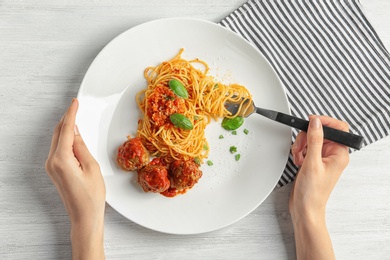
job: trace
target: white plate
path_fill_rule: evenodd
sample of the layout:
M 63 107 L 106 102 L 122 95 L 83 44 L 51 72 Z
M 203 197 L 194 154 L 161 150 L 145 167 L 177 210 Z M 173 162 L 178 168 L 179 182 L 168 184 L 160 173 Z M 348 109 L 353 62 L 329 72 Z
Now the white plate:
M 92 63 L 83 80 L 78 95 L 80 106 L 77 118 L 77 124 L 90 151 L 100 164 L 107 190 L 107 203 L 126 218 L 147 228 L 162 232 L 176 234 L 192 234 L 212 231 L 230 225 L 250 213 L 264 201 L 278 182 L 287 160 L 291 141 L 291 129 L 257 115 L 252 115 L 238 131 L 238 135 L 233 135 L 222 129 L 219 122 L 211 123 L 205 131 L 211 150 L 209 157 L 214 166 L 202 165 L 203 176 L 197 184 L 185 194 L 170 199 L 155 193 L 144 193 L 136 180 L 136 173 L 125 173 L 118 168 L 115 162 L 116 148 L 125 141 L 128 134 L 135 135 L 140 112 L 135 104 L 135 93 L 147 85 L 143 76 L 144 69 L 149 66 L 154 66 L 176 55 L 181 47 L 185 48 L 183 57 L 187 59 L 199 58 L 207 62 L 211 68 L 211 74 L 226 83 L 236 82 L 245 85 L 253 95 L 256 105 L 288 113 L 289 109 L 285 93 L 280 81 L 264 57 L 249 43 L 228 29 L 210 22 L 192 19 L 175 18 L 158 20 L 139 25 L 123 33 L 111 41 L 99 54 Z M 237 162 L 229 151 L 231 145 L 236 146 L 242 158 Z M 248 136 L 242 132 L 244 128 L 249 130 Z M 224 135 L 224 139 L 218 139 L 220 134 Z

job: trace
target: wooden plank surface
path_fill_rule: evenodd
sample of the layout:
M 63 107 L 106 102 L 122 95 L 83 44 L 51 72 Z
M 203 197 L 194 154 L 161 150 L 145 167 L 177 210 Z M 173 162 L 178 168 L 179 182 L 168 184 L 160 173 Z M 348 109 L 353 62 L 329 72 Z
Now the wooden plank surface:
M 54 186 L 46 175 L 44 167 L 53 129 L 71 100 L 76 95 L 82 79 L 89 65 L 101 49 L 113 38 L 122 32 L 136 25 L 153 19 L 178 16 L 199 18 L 217 22 L 246 1 L 242 0 L 177 0 L 117 1 L 111 0 L 77 1 L 42 1 L 0 0 L 0 204 L 0 259 L 69 259 L 71 255 L 68 217 Z M 248 216 L 227 228 L 210 233 L 186 236 L 168 235 L 148 230 L 124 218 L 108 205 L 106 209 L 105 230 L 105 247 L 107 259 L 295 259 L 294 239 L 288 208 L 288 200 L 291 184 L 274 191 L 264 203 Z M 328 225 L 338 259 L 390 259 L 390 206 L 388 202 L 390 195 L 390 136 L 351 155 L 350 165 L 342 176 L 329 201 L 327 215 Z M 389 24 L 390 0 L 363 0 L 363 5 L 367 15 L 385 45 L 390 50 L 390 29 Z

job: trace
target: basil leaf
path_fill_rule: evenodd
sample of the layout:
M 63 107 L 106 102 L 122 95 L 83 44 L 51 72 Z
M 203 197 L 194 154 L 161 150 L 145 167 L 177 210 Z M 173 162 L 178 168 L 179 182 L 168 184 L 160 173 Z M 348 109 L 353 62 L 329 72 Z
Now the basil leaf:
M 199 157 L 195 157 L 194 160 L 195 163 L 200 166 L 201 163 Z
M 188 118 L 181 114 L 177 113 L 170 115 L 170 120 L 173 124 L 176 127 L 180 128 L 184 130 L 191 130 L 193 129 L 193 125 L 191 121 Z
M 222 125 L 223 128 L 227 130 L 235 130 L 239 128 L 244 122 L 244 118 L 240 116 L 236 116 L 238 117 L 230 118 L 224 118 L 221 125 Z
M 176 79 L 171 79 L 168 84 L 169 84 L 170 89 L 178 96 L 184 98 L 188 98 L 188 92 L 186 88 L 184 86 L 182 82 Z

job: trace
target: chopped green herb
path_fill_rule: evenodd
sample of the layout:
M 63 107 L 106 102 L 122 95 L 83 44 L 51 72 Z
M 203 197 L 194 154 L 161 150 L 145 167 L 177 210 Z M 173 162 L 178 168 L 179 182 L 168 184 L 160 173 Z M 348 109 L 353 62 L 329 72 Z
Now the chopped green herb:
M 219 139 L 223 139 L 225 137 L 221 134 L 219 137 Z
M 238 161 L 239 161 L 240 157 L 240 154 L 236 154 L 238 155 L 235 155 L 235 160 Z
M 200 159 L 197 157 L 195 157 L 194 160 L 195 163 L 199 165 L 201 164 Z
M 237 131 L 235 130 L 234 129 L 231 133 L 233 134 L 231 135 L 237 135 Z
M 229 150 L 231 154 L 232 152 L 232 154 L 236 152 L 237 152 L 237 147 L 235 146 L 231 146 Z
M 199 116 L 194 116 L 194 120 L 199 120 Z
M 249 131 L 248 129 L 244 129 L 243 131 L 246 135 L 250 132 Z
M 214 89 L 218 88 L 218 83 L 216 83 L 213 87 Z
M 208 150 L 209 149 L 207 145 L 204 145 L 203 148 L 204 150 Z
M 209 160 L 208 159 L 207 164 L 208 166 L 212 166 L 213 164 L 213 162 Z

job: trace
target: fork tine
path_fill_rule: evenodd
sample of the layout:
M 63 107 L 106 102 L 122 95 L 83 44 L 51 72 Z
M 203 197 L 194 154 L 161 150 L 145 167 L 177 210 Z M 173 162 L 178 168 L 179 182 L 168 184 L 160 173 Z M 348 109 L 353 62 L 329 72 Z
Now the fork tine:
M 253 101 L 250 101 L 250 99 L 247 99 L 243 100 L 242 98 L 241 102 L 235 103 L 230 103 L 230 102 L 225 104 L 226 109 L 234 116 L 240 116 L 247 117 L 253 113 L 254 111 L 255 113 L 256 108 Z

